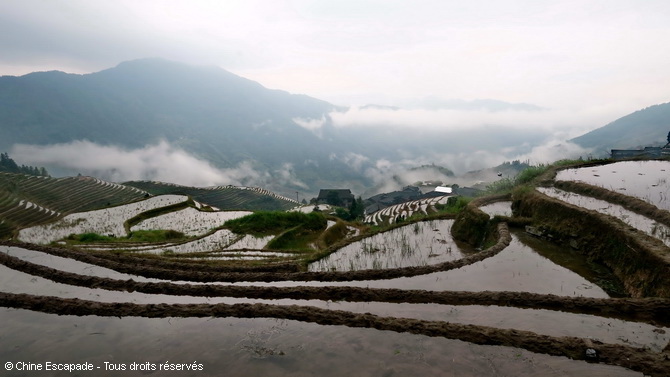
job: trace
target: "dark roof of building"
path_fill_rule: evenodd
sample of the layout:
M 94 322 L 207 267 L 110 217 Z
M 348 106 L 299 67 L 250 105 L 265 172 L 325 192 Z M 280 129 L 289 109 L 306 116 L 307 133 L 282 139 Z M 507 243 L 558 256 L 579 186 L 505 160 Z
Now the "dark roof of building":
M 321 189 L 318 198 L 321 199 L 327 199 L 330 192 L 337 192 L 338 197 L 342 198 L 351 199 L 353 196 L 350 189 Z

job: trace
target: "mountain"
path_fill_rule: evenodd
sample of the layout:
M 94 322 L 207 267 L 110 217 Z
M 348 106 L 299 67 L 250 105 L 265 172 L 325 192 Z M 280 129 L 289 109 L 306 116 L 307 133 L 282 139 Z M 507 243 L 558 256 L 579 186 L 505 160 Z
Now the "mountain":
M 609 155 L 611 149 L 636 149 L 648 146 L 661 146 L 666 144 L 668 133 L 670 129 L 670 103 L 665 103 L 648 107 L 620 118 L 602 127 L 571 140 L 573 142 L 585 148 L 593 148 L 597 155 Z
M 199 153 L 221 163 L 240 160 L 261 153 L 274 157 L 295 153 L 296 149 L 290 147 L 289 141 L 303 145 L 309 149 L 315 135 L 292 122 L 293 117 L 316 118 L 334 109 L 333 105 L 307 96 L 293 95 L 283 91 L 266 89 L 259 84 L 218 68 L 194 67 L 158 59 L 147 59 L 123 63 L 114 68 L 87 75 L 74 75 L 55 71 L 29 74 L 21 77 L 0 77 L 0 149 L 6 149 L 14 143 L 46 144 L 68 142 L 74 139 L 84 139 L 98 143 L 138 147 L 164 139 L 186 147 L 197 140 Z
M 327 126 L 319 136 L 297 123 L 301 119 L 320 119 L 339 107 L 308 96 L 268 89 L 257 83 L 216 67 L 196 67 L 160 59 L 143 59 L 122 63 L 111 69 L 85 75 L 69 74 L 57 71 L 32 73 L 21 77 L 7 76 L 0 77 L 0 150 L 10 150 L 15 143 L 45 145 L 85 140 L 101 145 L 113 145 L 131 149 L 165 141 L 211 163 L 218 168 L 232 168 L 243 162 L 248 162 L 257 170 L 263 172 L 285 171 L 285 166 L 299 166 L 301 177 L 295 177 L 296 182 L 307 180 L 310 187 L 298 182 L 293 188 L 289 179 L 288 190 L 319 190 L 314 186 L 319 179 L 360 181 L 360 175 L 349 172 L 345 163 L 331 158 L 333 153 L 340 154 L 359 141 L 343 143 L 336 137 L 329 137 Z
M 540 127 L 506 127 L 489 120 L 484 125 L 454 125 L 446 119 L 443 126 L 439 120 L 450 112 L 423 110 L 416 112 L 380 105 L 368 106 L 352 111 L 315 98 L 271 89 L 217 67 L 198 67 L 160 59 L 142 59 L 123 63 L 115 67 L 95 73 L 80 75 L 53 71 L 0 77 L 0 151 L 9 151 L 19 162 L 43 166 L 56 176 L 83 174 L 114 181 L 158 180 L 196 186 L 226 185 L 259 186 L 292 198 L 298 191 L 303 198 L 316 194 L 321 188 L 346 187 L 359 196 L 372 187 L 385 186 L 408 169 L 435 161 L 456 170 L 483 164 L 481 153 L 495 155 L 504 148 L 511 154 L 524 154 L 547 139 L 547 131 Z M 156 145 L 175 147 L 218 169 L 217 177 L 201 184 L 155 173 L 168 163 L 184 171 L 178 154 L 135 153 L 135 159 L 130 161 L 126 152 L 145 151 Z M 435 109 L 458 109 L 489 114 L 497 111 L 536 112 L 544 109 L 528 104 L 514 104 L 495 100 L 443 101 L 432 99 L 429 107 Z M 90 143 L 102 154 L 112 147 L 120 153 L 90 157 Z M 29 144 L 37 147 L 23 149 L 19 160 L 17 144 Z M 211 172 L 208 166 L 190 164 L 193 170 Z M 84 167 L 79 162 L 84 159 L 91 163 Z

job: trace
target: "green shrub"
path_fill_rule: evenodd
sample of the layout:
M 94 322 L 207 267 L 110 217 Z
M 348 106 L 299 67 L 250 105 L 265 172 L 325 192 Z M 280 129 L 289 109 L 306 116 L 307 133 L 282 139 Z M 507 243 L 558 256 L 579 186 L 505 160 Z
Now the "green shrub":
M 325 228 L 327 223 L 325 216 L 320 213 L 314 212 L 307 214 L 300 212 L 278 212 L 260 211 L 240 218 L 227 221 L 224 226 L 235 233 L 242 234 L 275 234 L 294 227 L 301 225 L 303 229 L 310 230 L 319 230 Z
M 184 233 L 179 232 L 174 230 L 139 230 L 131 232 L 128 236 L 128 240 L 135 242 L 159 242 L 171 240 L 180 239 L 185 237 Z
M 305 230 L 299 226 L 285 232 L 271 240 L 266 246 L 267 249 L 277 250 L 284 249 L 300 249 L 306 247 L 305 238 L 309 236 L 311 232 Z
M 485 195 L 493 195 L 507 193 L 511 192 L 514 187 L 525 184 L 531 181 L 544 173 L 549 169 L 550 165 L 541 164 L 536 166 L 530 166 L 521 171 L 514 179 L 504 178 L 494 182 L 488 185 L 485 191 Z
M 503 178 L 488 185 L 483 193 L 486 195 L 492 195 L 505 193 L 510 192 L 515 185 L 514 181 L 509 178 Z
M 100 235 L 96 233 L 85 233 L 81 234 L 71 234 L 66 239 L 81 242 L 108 242 L 116 240 L 116 238 L 108 236 Z
M 544 173 L 550 166 L 543 164 L 536 166 L 531 166 L 525 169 L 518 174 L 515 179 L 515 185 L 525 184 Z
M 436 204 L 435 207 L 438 211 L 445 213 L 451 213 L 453 214 L 461 212 L 464 207 L 473 199 L 469 197 L 458 196 L 448 198 L 447 204 Z
M 173 230 L 139 230 L 130 233 L 126 238 L 117 238 L 113 236 L 107 236 L 94 233 L 72 234 L 67 237 L 68 240 L 85 243 L 94 242 L 159 242 L 184 238 L 186 237 L 183 233 Z

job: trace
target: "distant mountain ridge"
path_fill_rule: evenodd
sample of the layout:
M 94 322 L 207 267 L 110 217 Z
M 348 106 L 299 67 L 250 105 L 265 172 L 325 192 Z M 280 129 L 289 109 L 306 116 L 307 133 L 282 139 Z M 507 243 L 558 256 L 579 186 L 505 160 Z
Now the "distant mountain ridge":
M 161 59 L 141 59 L 123 63 L 99 72 L 81 75 L 56 71 L 31 73 L 20 77 L 0 76 L 0 150 L 11 151 L 16 144 L 31 144 L 39 147 L 85 140 L 104 147 L 113 146 L 123 150 L 138 150 L 164 141 L 220 169 L 228 169 L 234 178 L 220 183 L 263 187 L 289 197 L 298 191 L 302 197 L 316 194 L 323 187 L 348 187 L 359 196 L 374 187 L 393 181 L 394 175 L 417 173 L 409 168 L 435 160 L 445 164 L 443 156 L 454 156 L 454 165 L 468 158 L 477 159 L 477 151 L 494 152 L 506 148 L 518 154 L 530 152 L 533 146 L 545 142 L 547 135 L 541 127 L 509 128 L 486 124 L 486 137 L 482 137 L 482 128 L 474 127 L 385 127 L 383 117 L 376 126 L 338 125 L 333 119 L 346 109 L 312 97 L 265 88 L 260 84 L 217 67 L 197 67 Z M 572 140 L 581 145 L 606 151 L 614 147 L 628 148 L 663 142 L 670 126 L 659 123 L 659 119 L 669 119 L 667 104 L 643 110 L 611 132 L 609 126 Z M 544 111 L 539 106 L 523 103 L 509 103 L 490 99 L 469 101 L 428 98 L 421 103 L 422 108 L 496 112 L 510 110 L 522 112 Z M 361 110 L 392 111 L 401 109 L 380 105 L 368 105 Z M 41 162 L 55 175 L 76 175 L 78 170 L 54 173 L 53 167 Z M 121 179 L 164 179 L 145 174 Z M 112 180 L 113 175 L 104 176 L 96 170 L 87 172 Z
M 165 141 L 221 168 L 234 168 L 242 162 L 248 162 L 261 173 L 280 171 L 286 166 L 301 166 L 294 188 L 290 180 L 284 184 L 289 191 L 306 188 L 299 181 L 306 180 L 313 184 L 320 179 L 361 180 L 360 174 L 349 172 L 347 164 L 331 158 L 333 153 L 343 155 L 345 150 L 358 142 L 344 143 L 326 128 L 319 136 L 296 123 L 295 119 L 320 119 L 341 108 L 319 99 L 266 88 L 258 83 L 241 77 L 217 67 L 196 67 L 161 59 L 143 59 L 122 63 L 113 68 L 90 74 L 69 74 L 57 71 L 32 73 L 20 77 L 0 76 L 0 150 L 9 150 L 16 144 L 48 145 L 83 140 L 106 146 L 111 145 L 133 149 Z
M 602 127 L 571 140 L 573 142 L 585 148 L 593 148 L 595 153 L 599 155 L 608 155 L 611 149 L 638 149 L 648 146 L 657 146 L 664 145 L 667 141 L 667 136 L 670 131 L 670 103 L 664 103 L 645 108 L 620 118 Z
M 336 108 L 329 103 L 306 96 L 266 89 L 259 84 L 218 68 L 208 67 L 194 67 L 159 59 L 145 59 L 122 63 L 116 67 L 95 73 L 83 75 L 68 74 L 56 71 L 34 73 L 19 77 L 0 76 L 0 149 L 7 149 L 15 143 L 46 144 L 68 142 L 74 139 L 84 139 L 99 143 L 138 147 L 164 139 L 175 142 L 187 148 L 196 139 L 204 154 L 211 154 L 214 161 L 223 162 L 252 154 L 262 149 L 265 153 L 291 153 L 277 141 L 312 142 L 315 136 L 291 121 L 295 117 L 317 118 Z M 252 141 L 244 131 L 252 126 L 256 128 Z M 216 152 L 221 149 L 227 149 L 225 156 Z M 271 145 L 261 145 L 272 140 Z

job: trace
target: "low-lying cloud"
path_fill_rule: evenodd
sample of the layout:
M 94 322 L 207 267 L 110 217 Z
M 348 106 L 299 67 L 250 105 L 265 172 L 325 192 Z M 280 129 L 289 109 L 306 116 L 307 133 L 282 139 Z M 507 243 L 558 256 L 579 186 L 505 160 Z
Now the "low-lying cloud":
M 135 149 L 126 149 L 116 146 L 104 146 L 89 141 L 82 140 L 44 146 L 20 144 L 15 145 L 11 151 L 11 156 L 22 164 L 45 166 L 49 171 L 55 169 L 73 175 L 79 173 L 115 182 L 138 180 L 153 180 L 199 187 L 223 185 L 256 186 L 280 192 L 295 190 L 309 191 L 311 182 L 304 182 L 297 178 L 300 174 L 299 168 L 290 163 L 282 163 L 273 168 L 261 167 L 251 160 L 243 161 L 230 168 L 218 168 L 165 141 Z M 467 152 L 429 152 L 419 155 L 398 155 L 394 158 L 377 158 L 360 153 L 348 152 L 330 155 L 330 159 L 340 161 L 374 185 L 366 195 L 397 190 L 419 181 L 436 180 L 448 184 L 470 185 L 480 180 L 496 179 L 495 174 L 490 177 L 479 174 L 475 179 L 470 175 L 457 177 L 471 171 L 494 167 L 506 161 L 517 160 L 533 164 L 548 163 L 562 159 L 588 157 L 590 151 L 575 144 L 557 139 L 552 139 L 538 146 L 496 150 L 474 149 Z M 448 176 L 438 169 L 415 169 L 419 167 L 433 165 L 445 167 L 453 171 L 457 176 Z M 318 165 L 317 161 L 307 160 L 306 165 Z
M 392 129 L 414 131 L 434 131 L 445 132 L 470 131 L 481 128 L 493 126 L 500 130 L 522 130 L 531 128 L 535 131 L 543 131 L 548 135 L 557 132 L 565 134 L 570 138 L 578 136 L 593 129 L 595 125 L 603 125 L 612 120 L 612 108 L 594 108 L 578 111 L 571 109 L 562 110 L 537 108 L 511 107 L 498 110 L 483 108 L 464 108 L 460 109 L 448 108 L 397 108 L 366 106 L 364 107 L 352 107 L 344 111 L 334 111 L 319 119 L 293 119 L 298 125 L 317 134 L 325 124 L 329 123 L 338 128 Z
M 256 168 L 251 160 L 240 162 L 236 167 L 220 169 L 165 141 L 137 149 L 126 149 L 116 146 L 105 146 L 84 140 L 47 146 L 18 144 L 13 147 L 10 155 L 23 164 L 35 165 L 89 175 L 115 182 L 121 182 L 135 180 L 153 180 L 174 183 L 182 185 L 201 187 L 223 185 L 257 186 L 269 188 L 277 184 L 291 185 L 303 188 L 308 186 L 295 178 L 295 173 L 292 164 L 282 164 L 278 169 L 271 171 Z
M 592 151 L 570 142 L 559 140 L 549 140 L 541 145 L 531 148 L 528 152 L 520 153 L 515 150 L 476 150 L 466 153 L 436 153 L 393 161 L 386 159 L 381 159 L 374 161 L 356 156 L 345 156 L 339 159 L 345 162 L 349 161 L 351 167 L 361 172 L 374 183 L 375 188 L 366 194 L 370 195 L 378 193 L 395 191 L 420 181 L 437 180 L 449 185 L 456 184 L 463 186 L 470 186 L 480 181 L 489 182 L 499 179 L 495 170 L 490 169 L 503 163 L 516 160 L 534 165 L 546 164 L 565 159 L 589 158 Z M 448 168 L 454 172 L 456 176 L 448 176 L 435 169 L 430 169 L 432 165 Z M 415 169 L 421 166 L 428 167 L 423 169 Z M 476 174 L 468 173 L 482 170 Z

